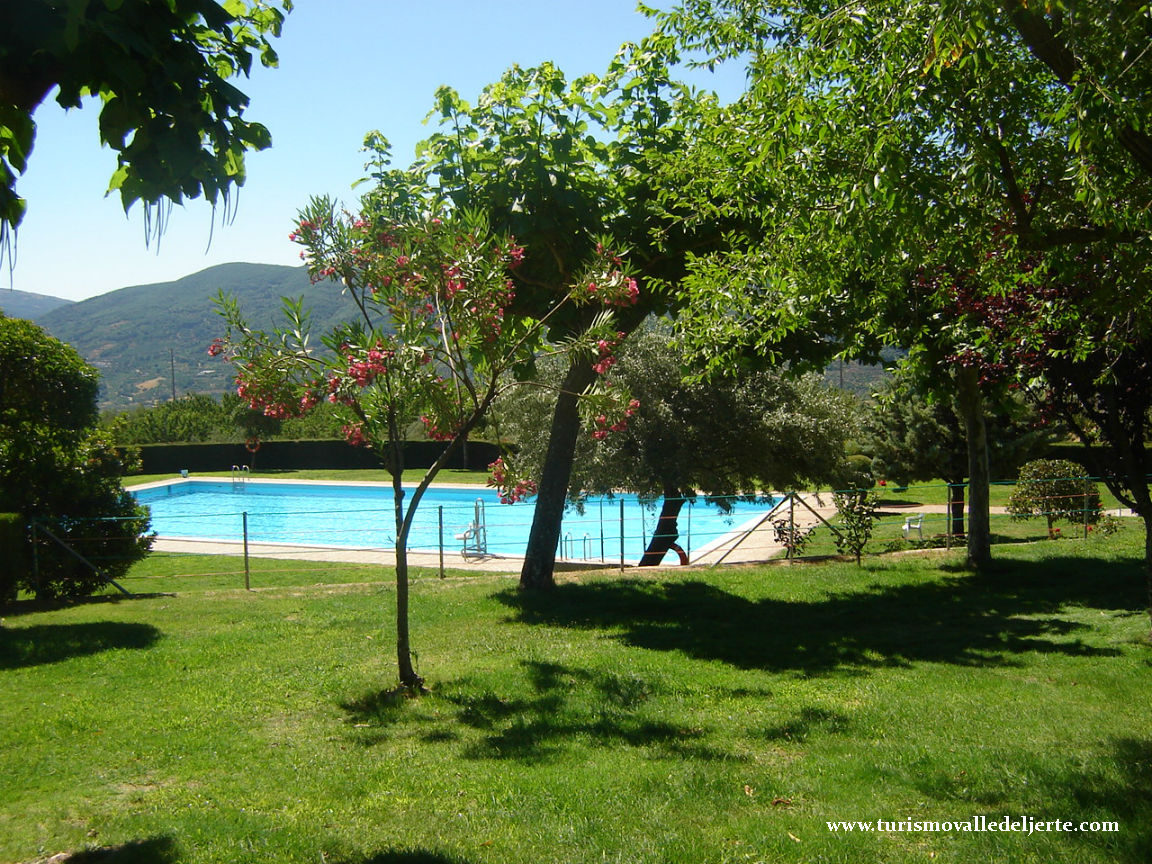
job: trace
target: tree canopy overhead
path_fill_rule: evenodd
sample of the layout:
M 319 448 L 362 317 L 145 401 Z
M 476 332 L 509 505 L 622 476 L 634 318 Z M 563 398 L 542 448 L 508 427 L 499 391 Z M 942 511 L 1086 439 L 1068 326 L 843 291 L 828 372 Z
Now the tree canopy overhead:
M 795 305 L 807 296 L 816 310 L 855 304 L 855 320 L 890 326 L 892 297 L 928 312 L 920 327 L 937 328 L 929 316 L 944 311 L 928 291 L 911 291 L 909 269 L 946 266 L 956 273 L 976 272 L 988 285 L 1005 283 L 1004 258 L 1045 251 L 1055 259 L 1076 255 L 1086 244 L 1139 245 L 1148 261 L 1152 177 L 1142 156 L 1152 71 L 1144 4 L 997 4 L 989 2 L 899 3 L 877 0 L 852 5 L 738 0 L 690 0 L 660 17 L 661 27 L 711 57 L 747 62 L 751 82 L 742 104 L 717 115 L 713 129 L 685 150 L 681 197 L 707 179 L 731 198 L 766 203 L 766 243 L 740 267 L 721 261 L 702 274 L 692 307 L 691 330 L 718 346 L 772 352 L 774 340 L 807 318 Z M 709 290 L 719 283 L 730 289 L 731 297 Z
M 110 180 L 109 191 L 118 191 L 126 212 L 137 200 L 149 205 L 203 196 L 213 205 L 222 200 L 227 207 L 232 189 L 245 183 L 245 151 L 266 149 L 272 141 L 266 128 L 242 118 L 249 99 L 228 80 L 249 73 L 255 58 L 268 67 L 278 62 L 269 39 L 278 35 L 292 0 L 93 0 L 89 3 L 60 0 L 4 0 L 0 12 L 0 237 L 20 225 L 27 204 L 15 190 L 17 176 L 26 172 L 37 129 L 32 114 L 56 88 L 56 101 L 65 108 L 80 108 L 86 96 L 100 99 L 100 142 L 116 151 L 118 166 Z
M 1065 283 L 1091 258 L 1094 272 L 1075 302 L 1043 306 L 1067 340 L 1058 347 L 1074 356 L 1096 350 L 1098 337 L 1139 350 L 1134 334 L 1149 326 L 1147 286 L 1152 248 L 1152 174 L 1144 157 L 1152 71 L 1145 4 L 1086 3 L 900 2 L 869 0 L 858 4 L 761 0 L 689 0 L 658 16 L 661 28 L 694 49 L 747 64 L 751 83 L 738 111 L 729 111 L 684 155 L 684 177 L 717 177 L 734 198 L 766 201 L 764 234 L 744 257 L 698 261 L 684 326 L 715 366 L 726 366 L 745 351 L 771 355 L 782 337 L 839 309 L 846 349 L 862 350 L 878 337 L 919 351 L 926 362 L 951 365 L 970 443 L 974 494 L 978 486 L 984 380 L 978 348 L 992 336 L 972 310 L 986 296 L 1002 296 L 1041 279 Z M 971 526 L 969 556 L 979 567 L 987 554 L 972 541 L 984 532 Z M 674 187 L 678 195 L 694 188 L 686 181 Z

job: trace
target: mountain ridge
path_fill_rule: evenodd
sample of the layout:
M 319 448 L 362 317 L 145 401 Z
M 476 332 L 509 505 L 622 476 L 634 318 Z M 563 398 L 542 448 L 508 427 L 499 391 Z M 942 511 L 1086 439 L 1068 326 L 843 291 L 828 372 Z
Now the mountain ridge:
M 37 321 L 56 308 L 72 305 L 74 301 L 59 297 L 14 289 L 0 289 L 0 309 L 7 317 L 20 318 Z
M 332 284 L 313 285 L 304 267 L 238 262 L 213 266 L 173 281 L 130 286 L 53 309 L 36 319 L 51 335 L 74 346 L 101 373 L 101 409 L 115 411 L 165 400 L 188 392 L 219 394 L 231 388 L 231 372 L 223 362 L 206 354 L 212 339 L 224 334 L 225 326 L 212 301 L 222 291 L 235 297 L 251 326 L 267 329 L 282 321 L 283 298 L 303 298 L 305 309 L 311 309 L 314 332 L 317 336 L 347 316 L 351 309 Z

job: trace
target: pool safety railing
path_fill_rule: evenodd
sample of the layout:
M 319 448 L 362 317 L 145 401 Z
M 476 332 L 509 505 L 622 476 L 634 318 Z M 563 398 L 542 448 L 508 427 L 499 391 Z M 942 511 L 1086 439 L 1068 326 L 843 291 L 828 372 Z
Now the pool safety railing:
M 462 541 L 462 553 L 466 558 L 469 554 L 478 555 L 487 555 L 487 530 L 485 518 L 485 506 L 483 498 L 476 498 L 474 506 L 474 517 L 472 523 L 462 532 L 455 535 L 455 539 Z
M 243 489 L 248 479 L 250 478 L 251 470 L 248 465 L 237 465 L 233 464 L 231 468 L 231 481 L 234 489 Z
M 576 549 L 577 542 L 581 544 L 580 560 L 588 560 L 593 557 L 591 553 L 592 538 L 590 534 L 585 532 L 582 539 L 577 541 L 573 536 L 571 532 L 566 532 L 563 539 L 563 548 L 562 553 L 564 558 L 571 560 L 577 560 Z

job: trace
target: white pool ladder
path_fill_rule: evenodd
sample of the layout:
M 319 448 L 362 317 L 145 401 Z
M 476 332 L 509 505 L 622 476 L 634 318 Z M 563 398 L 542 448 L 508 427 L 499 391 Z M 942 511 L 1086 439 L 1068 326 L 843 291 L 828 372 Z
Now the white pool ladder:
M 462 555 L 467 556 L 468 554 L 487 555 L 487 536 L 484 499 L 476 498 L 474 506 L 474 519 L 465 531 L 455 535 L 455 539 L 462 541 Z
M 234 464 L 231 469 L 231 480 L 233 489 L 243 489 L 247 481 L 250 477 L 250 467 L 247 465 L 236 465 Z
M 588 560 L 591 556 L 590 552 L 591 536 L 586 532 L 579 541 L 574 538 L 571 532 L 566 532 L 563 539 L 563 557 L 569 560 L 576 560 L 576 545 L 578 541 L 581 545 L 582 549 L 581 559 Z

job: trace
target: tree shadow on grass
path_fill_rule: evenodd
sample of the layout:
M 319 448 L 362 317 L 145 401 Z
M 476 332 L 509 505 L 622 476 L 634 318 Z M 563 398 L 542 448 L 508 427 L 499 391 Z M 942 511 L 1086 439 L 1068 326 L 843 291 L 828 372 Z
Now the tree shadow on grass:
M 1129 864 L 1145 864 L 1152 859 L 1152 738 L 1123 738 L 1112 741 L 1115 760 L 1123 776 L 1119 783 L 1099 769 L 1078 772 L 1069 785 L 1080 819 L 1095 821 L 1119 821 L 1119 832 L 1080 832 L 1073 836 L 1076 841 L 1100 846 L 1110 851 L 1112 860 Z
M 150 625 L 139 623 L 104 621 L 84 623 L 35 625 L 26 627 L 0 627 L 0 670 L 22 668 L 49 664 L 114 649 L 144 649 L 150 647 L 161 636 L 161 631 Z
M 179 857 L 178 849 L 171 837 L 161 836 L 110 847 L 87 850 L 71 854 L 60 860 L 58 864 L 177 864 Z
M 114 593 L 97 594 L 84 597 L 64 598 L 30 598 L 12 601 L 5 605 L 0 602 L 0 613 L 5 617 L 10 617 L 54 611 L 81 606 L 117 604 L 138 600 L 175 597 L 175 594 L 164 592 L 134 592 L 129 595 Z M 102 590 L 113 591 L 110 587 Z
M 706 729 L 687 727 L 653 717 L 646 705 L 660 685 L 633 674 L 585 670 L 550 662 L 520 661 L 528 682 L 509 683 L 517 695 L 501 695 L 465 678 L 421 699 L 434 700 L 439 718 L 430 721 L 421 737 L 426 743 L 461 742 L 464 759 L 510 759 L 539 763 L 559 758 L 569 746 L 624 747 L 647 748 L 659 757 L 728 760 L 740 758 L 705 742 Z M 360 732 L 360 741 L 369 746 L 388 740 L 400 724 L 417 722 L 401 703 L 387 693 L 371 693 L 341 705 Z M 447 726 L 443 719 L 445 715 L 452 717 Z
M 738 668 L 816 675 L 834 673 L 862 674 L 872 668 L 930 662 L 964 665 L 1014 665 L 1013 654 L 1040 651 L 1076 656 L 1115 656 L 1118 650 L 1091 646 L 1076 636 L 1089 628 L 1059 616 L 1070 604 L 1138 612 L 1142 604 L 1138 565 L 1059 558 L 1042 562 L 1012 562 L 988 576 L 959 575 L 918 583 L 867 587 L 810 601 L 747 598 L 701 581 L 641 580 L 565 584 L 545 594 L 505 590 L 496 595 L 523 623 L 611 631 L 627 645 L 653 650 L 678 651 L 695 658 L 722 661 Z

